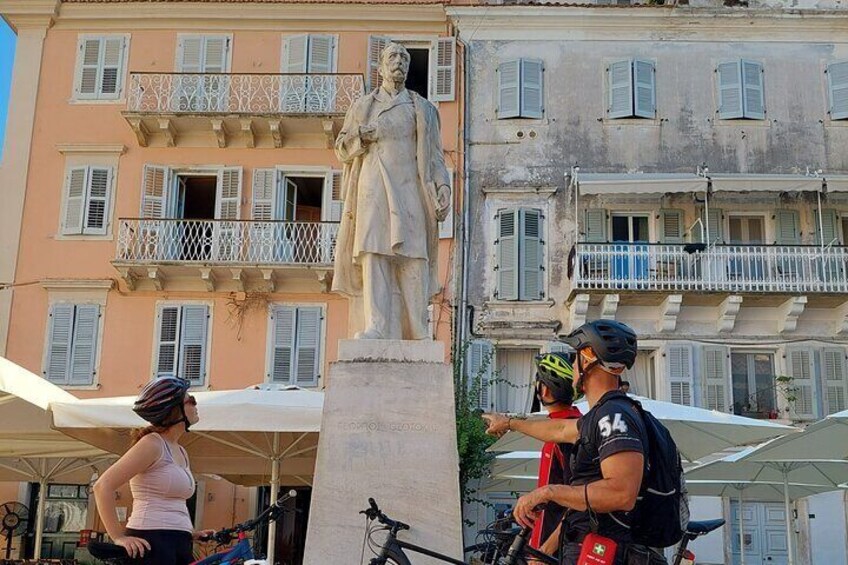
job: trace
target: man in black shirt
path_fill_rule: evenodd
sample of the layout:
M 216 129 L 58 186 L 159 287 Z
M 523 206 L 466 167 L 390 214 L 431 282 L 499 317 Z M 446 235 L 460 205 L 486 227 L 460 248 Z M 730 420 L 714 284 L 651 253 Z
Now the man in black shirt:
M 489 433 L 498 436 L 512 430 L 546 441 L 577 444 L 570 463 L 572 474 L 569 485 L 550 485 L 535 490 L 519 499 L 513 511 L 514 518 L 523 526 L 531 526 L 538 517 L 537 507 L 550 501 L 569 509 L 563 523 L 563 545 L 560 559 L 563 565 L 573 565 L 577 562 L 583 540 L 590 531 L 615 541 L 618 545 L 614 565 L 625 565 L 632 541 L 630 531 L 631 511 L 635 507 L 648 455 L 648 440 L 642 419 L 633 406 L 619 390 L 620 374 L 635 363 L 637 342 L 635 333 L 626 325 L 610 320 L 599 320 L 580 327 L 564 340 L 576 350 L 575 388 L 586 395 L 591 410 L 578 420 L 527 420 L 511 418 L 498 414 L 485 414 Z

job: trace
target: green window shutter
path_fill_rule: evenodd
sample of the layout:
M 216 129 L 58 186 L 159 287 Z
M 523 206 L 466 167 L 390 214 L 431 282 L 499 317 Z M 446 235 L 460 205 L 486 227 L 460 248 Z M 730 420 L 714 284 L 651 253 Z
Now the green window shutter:
M 765 119 L 765 105 L 763 79 L 763 64 L 756 62 L 744 60 L 741 62 L 742 68 L 742 79 L 744 94 L 743 101 L 745 118 L 756 119 Z
M 633 116 L 633 84 L 632 61 L 628 58 L 627 60 L 617 61 L 610 64 L 607 70 L 609 95 L 608 110 L 608 118 L 620 118 Z
M 182 306 L 181 327 L 179 342 L 179 376 L 190 381 L 193 386 L 201 385 L 205 382 L 206 372 L 206 351 L 208 324 L 208 307 L 204 305 Z
M 841 62 L 828 65 L 827 72 L 830 109 L 829 110 L 831 119 L 836 120 L 848 118 L 848 62 Z
M 302 307 L 297 309 L 296 344 L 296 355 L 294 384 L 301 387 L 313 387 L 318 386 L 321 336 L 322 311 L 320 307 Z
M 608 241 L 607 234 L 607 213 L 606 209 L 587 209 L 585 212 L 584 237 L 584 242 L 591 243 L 605 243 Z
M 178 344 L 179 338 L 181 309 L 177 306 L 162 307 L 158 315 L 157 355 L 155 377 L 172 376 L 177 376 Z
M 794 412 L 794 418 L 808 420 L 816 418 L 816 394 L 814 380 L 814 372 L 812 356 L 810 350 L 790 349 L 786 352 L 788 373 L 792 378 L 791 387 L 793 387 L 795 400 L 790 403 Z
M 816 231 L 816 243 L 823 246 L 839 245 L 839 217 L 837 212 L 832 209 L 824 209 L 820 221 L 818 209 L 815 213 Z
M 474 340 L 469 343 L 467 350 L 466 369 L 466 380 L 469 391 L 477 396 L 479 408 L 485 411 L 489 411 L 493 408 L 490 392 L 494 361 L 492 344 L 486 340 Z
M 74 320 L 74 306 L 70 304 L 56 304 L 51 308 L 47 341 L 48 352 L 45 369 L 45 376 L 51 383 L 64 385 L 68 383 Z
M 62 233 L 66 235 L 83 234 L 83 223 L 85 214 L 87 185 L 88 181 L 88 167 L 74 167 L 69 170 L 66 183 L 67 183 L 64 219 L 62 227 Z
M 519 233 L 519 222 L 518 211 L 513 209 L 499 211 L 497 218 L 498 237 L 497 244 L 498 270 L 498 278 L 497 299 L 502 300 L 518 300 L 519 274 L 518 255 Z
M 541 211 L 534 209 L 519 209 L 520 235 L 519 251 L 520 259 L 519 288 L 520 300 L 538 300 L 543 297 L 544 285 L 542 223 L 543 219 Z
M 273 331 L 273 348 L 270 379 L 273 382 L 288 384 L 293 380 L 295 351 L 296 308 L 286 306 L 279 306 L 274 308 L 272 315 Z
M 668 345 L 667 354 L 668 377 L 670 394 L 669 398 L 672 403 L 689 406 L 693 406 L 693 380 L 692 357 L 692 345 Z
M 727 360 L 729 356 L 728 348 L 720 346 L 704 346 L 703 351 L 703 373 L 704 377 L 703 390 L 703 402 L 702 407 L 709 410 L 715 410 L 721 412 L 730 412 L 730 405 L 728 398 L 728 364 Z
M 521 59 L 521 89 L 520 104 L 521 108 L 520 115 L 525 118 L 535 118 L 540 119 L 543 115 L 543 77 L 544 69 L 542 60 L 532 59 Z
M 69 375 L 69 385 L 92 385 L 94 381 L 94 373 L 96 357 L 97 338 L 99 326 L 100 310 L 99 305 L 76 305 Z
M 680 244 L 684 242 L 684 235 L 685 231 L 683 211 L 666 209 L 660 211 L 659 219 L 660 223 L 661 239 L 663 243 L 674 244 Z
M 644 60 L 635 60 L 633 64 L 634 72 L 634 88 L 635 92 L 634 103 L 634 116 L 652 119 L 656 116 L 656 103 L 655 66 L 653 62 Z
M 743 109 L 743 97 L 741 61 L 731 61 L 719 64 L 717 68 L 717 84 L 719 96 L 719 109 L 718 113 L 720 119 L 735 119 L 742 118 L 744 114 Z
M 801 236 L 800 227 L 800 219 L 798 211 L 794 210 L 778 210 L 775 212 L 776 224 L 776 243 L 779 245 L 799 245 Z
M 515 60 L 505 61 L 500 63 L 497 70 L 498 78 L 498 99 L 497 118 L 502 119 L 520 117 L 520 91 L 521 59 L 513 59 Z

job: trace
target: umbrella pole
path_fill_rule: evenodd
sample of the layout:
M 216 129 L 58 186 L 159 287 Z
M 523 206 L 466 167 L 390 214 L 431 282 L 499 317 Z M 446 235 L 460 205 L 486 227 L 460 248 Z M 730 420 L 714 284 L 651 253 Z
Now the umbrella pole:
M 48 487 L 48 483 L 47 479 L 40 479 L 39 484 L 38 505 L 37 509 L 35 530 L 36 534 L 35 539 L 34 558 L 38 561 L 41 557 L 43 534 L 45 515 L 46 495 Z
M 745 542 L 743 524 L 743 489 L 740 488 L 738 492 L 739 492 L 738 501 L 738 510 L 739 514 L 738 521 L 739 531 L 740 553 L 740 565 L 745 565 Z
M 784 488 L 784 497 L 786 520 L 787 546 L 788 550 L 788 565 L 795 565 L 793 532 L 790 502 L 788 476 L 788 471 L 785 467 L 783 470 Z
M 279 488 L 279 467 L 280 463 L 278 455 L 279 447 L 279 434 L 274 432 L 274 438 L 271 481 L 270 488 L 270 505 L 276 504 Z M 274 565 L 275 561 L 276 521 L 273 520 L 268 523 L 268 535 L 267 560 L 269 565 Z

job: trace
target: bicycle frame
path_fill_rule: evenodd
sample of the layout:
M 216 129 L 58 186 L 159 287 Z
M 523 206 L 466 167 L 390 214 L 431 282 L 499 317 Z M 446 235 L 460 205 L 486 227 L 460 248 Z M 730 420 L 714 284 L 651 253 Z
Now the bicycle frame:
M 227 565 L 236 559 L 241 559 L 246 560 L 255 558 L 250 544 L 250 540 L 242 533 L 239 537 L 239 542 L 233 547 L 221 552 L 217 553 L 198 561 L 193 562 L 191 565 Z

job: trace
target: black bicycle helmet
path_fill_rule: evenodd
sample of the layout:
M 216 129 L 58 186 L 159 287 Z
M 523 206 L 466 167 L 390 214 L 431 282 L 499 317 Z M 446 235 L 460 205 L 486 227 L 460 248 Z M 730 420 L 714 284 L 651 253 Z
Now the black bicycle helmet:
M 572 354 L 560 352 L 550 352 L 538 355 L 535 358 L 537 381 L 545 384 L 557 401 L 569 404 L 573 402 L 575 398 L 573 383 L 574 376 L 571 361 Z
M 630 368 L 634 365 L 637 353 L 637 337 L 635 333 L 629 326 L 614 320 L 598 320 L 581 325 L 563 340 L 577 351 L 587 347 L 591 347 L 599 362 L 609 369 Z
M 134 403 L 133 411 L 146 421 L 157 426 L 167 427 L 178 423 L 182 421 L 186 423 L 186 428 L 190 425 L 185 415 L 183 403 L 190 384 L 188 380 L 171 376 L 156 378 L 145 386 Z M 181 417 L 173 421 L 169 421 L 175 407 L 180 407 Z

